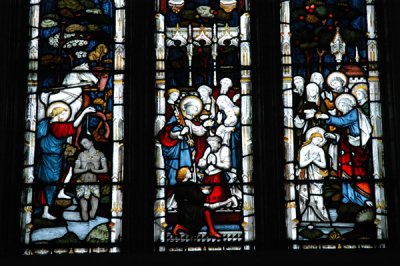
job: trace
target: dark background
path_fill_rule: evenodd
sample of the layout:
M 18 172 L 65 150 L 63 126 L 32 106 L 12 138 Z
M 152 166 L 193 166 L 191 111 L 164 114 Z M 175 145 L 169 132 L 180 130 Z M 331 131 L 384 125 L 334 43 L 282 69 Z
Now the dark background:
M 153 0 L 127 0 L 126 42 L 125 127 L 125 149 L 124 219 L 122 254 L 34 256 L 21 256 L 19 238 L 20 189 L 21 171 L 23 164 L 23 144 L 26 80 L 27 75 L 28 0 L 1 0 L 0 5 L 1 46 L 0 111 L 0 165 L 0 265 L 51 265 L 62 263 L 80 265 L 134 264 L 139 265 L 161 264 L 168 265 L 304 265 L 360 265 L 364 264 L 393 265 L 399 264 L 400 240 L 400 173 L 400 140 L 400 83 L 400 55 L 397 43 L 400 21 L 397 7 L 399 0 L 377 0 L 377 13 L 379 20 L 379 46 L 383 110 L 386 183 L 389 213 L 389 241 L 387 249 L 373 250 L 325 250 L 301 251 L 287 250 L 285 238 L 283 179 L 283 118 L 281 100 L 279 0 L 251 0 L 253 81 L 254 99 L 253 106 L 255 166 L 256 219 L 256 252 L 225 252 L 165 254 L 153 253 L 153 237 L 154 155 L 153 151 L 154 93 L 153 29 L 154 25 Z M 391 256 L 396 256 L 390 264 Z

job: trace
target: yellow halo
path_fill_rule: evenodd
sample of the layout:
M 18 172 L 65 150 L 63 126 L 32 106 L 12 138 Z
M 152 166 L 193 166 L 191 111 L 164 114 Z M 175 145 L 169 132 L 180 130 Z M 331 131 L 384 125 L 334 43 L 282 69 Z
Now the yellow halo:
M 180 103 L 180 107 L 182 111 L 183 116 L 186 118 L 193 118 L 197 116 L 202 110 L 203 108 L 203 104 L 200 98 L 196 96 L 190 95 L 189 96 L 185 96 L 181 101 Z M 190 117 L 186 112 L 186 108 L 190 105 L 194 106 L 197 108 L 196 112 L 190 115 Z
M 71 110 L 70 106 L 66 103 L 62 101 L 58 101 L 51 103 L 48 107 L 46 111 L 46 116 L 49 117 L 50 117 L 50 115 L 54 109 L 60 107 L 64 109 L 67 113 L 67 118 L 60 122 L 63 122 L 68 121 L 68 120 L 71 116 Z

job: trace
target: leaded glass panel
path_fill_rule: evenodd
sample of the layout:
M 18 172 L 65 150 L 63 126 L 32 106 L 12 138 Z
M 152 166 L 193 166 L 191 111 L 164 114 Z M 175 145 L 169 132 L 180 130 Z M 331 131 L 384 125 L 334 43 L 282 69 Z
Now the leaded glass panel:
M 21 219 L 22 242 L 24 246 L 24 255 L 49 254 L 114 253 L 119 252 L 122 232 L 122 194 L 124 139 L 124 103 L 123 99 L 124 85 L 125 51 L 124 39 L 125 33 L 125 0 L 96 0 L 30 0 L 29 67 L 26 107 L 26 125 Z
M 156 200 L 154 206 L 154 238 L 157 251 L 166 252 L 242 250 L 253 250 L 255 235 L 252 132 L 252 102 L 250 40 L 250 13 L 249 0 L 156 0 L 156 29 L 155 38 L 156 78 L 155 91 L 156 105 L 155 132 L 156 145 L 155 154 L 157 171 L 156 176 Z
M 380 75 L 378 47 L 378 34 L 374 0 L 281 0 L 281 41 L 283 90 L 285 163 L 286 217 L 287 237 L 290 241 L 289 249 L 383 248 L 388 237 L 387 222 L 387 205 L 385 195 L 385 177 L 383 161 L 382 118 L 380 91 Z

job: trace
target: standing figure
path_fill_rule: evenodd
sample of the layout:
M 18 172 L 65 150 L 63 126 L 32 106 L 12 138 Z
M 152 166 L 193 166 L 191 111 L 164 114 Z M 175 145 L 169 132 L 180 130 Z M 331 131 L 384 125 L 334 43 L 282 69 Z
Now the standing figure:
M 175 109 L 180 107 L 178 106 L 179 100 L 179 98 L 181 94 L 179 90 L 175 88 L 171 88 L 167 90 L 166 95 L 167 97 L 165 109 L 166 109 L 165 112 L 166 121 L 167 121 L 172 117 L 174 116 Z
M 71 115 L 71 110 L 68 104 L 64 102 L 54 102 L 47 108 L 47 117 L 39 122 L 37 127 L 38 159 L 35 170 L 36 181 L 40 188 L 37 195 L 39 204 L 43 207 L 43 211 L 42 218 L 52 220 L 57 218 L 49 213 L 49 207 L 54 205 L 57 189 L 57 184 L 66 170 L 65 163 L 63 160 L 64 146 L 67 142 L 67 138 L 70 137 L 75 136 L 77 129 L 86 114 L 95 112 L 94 107 L 86 107 L 74 121 L 68 122 Z
M 103 153 L 95 148 L 92 140 L 88 137 L 83 137 L 81 141 L 84 151 L 80 152 L 75 163 L 74 170 L 74 174 L 79 175 L 77 182 L 76 195 L 79 200 L 81 213 L 81 217 L 83 221 L 88 221 L 89 217 L 92 219 L 96 216 L 100 195 L 100 187 L 97 183 L 99 183 L 98 174 L 104 174 L 108 172 L 108 168 L 106 158 Z M 90 212 L 88 207 L 90 201 Z M 80 186 L 79 183 L 85 183 Z
M 352 93 L 355 97 L 357 101 L 357 106 L 363 111 L 365 115 L 369 116 L 370 114 L 369 106 L 368 85 L 365 83 L 361 83 L 354 85 L 352 89 Z
M 324 102 L 327 108 L 329 113 L 333 115 L 336 115 L 335 101 L 338 96 L 343 93 L 347 93 L 348 92 L 348 88 L 346 87 L 347 83 L 347 77 L 344 73 L 337 71 L 338 72 L 333 72 L 328 75 L 327 79 L 327 83 L 329 86 L 331 90 L 327 90 L 321 93 L 321 96 L 324 100 Z
M 98 78 L 90 71 L 88 63 L 83 63 L 73 68 L 71 72 L 67 73 L 62 82 L 62 86 L 58 88 L 54 88 L 49 92 L 42 92 L 40 96 L 39 106 L 39 110 L 48 108 L 53 102 L 64 102 L 69 105 L 70 111 L 70 115 L 68 119 L 69 122 L 74 121 L 76 116 L 79 115 L 82 110 L 89 105 L 84 106 L 84 88 L 88 86 L 92 86 L 98 82 Z M 68 143 L 72 144 L 79 149 L 79 145 L 77 142 L 82 129 L 82 123 L 77 128 L 75 133 L 67 139 Z M 70 167 L 69 170 L 65 177 L 63 177 L 63 183 L 68 183 L 72 176 L 72 170 Z M 69 199 L 70 197 L 64 193 L 64 189 L 61 189 L 58 196 L 60 198 Z M 43 114 L 40 111 L 38 119 L 42 119 Z M 75 142 L 71 141 L 73 136 L 75 138 Z
M 293 81 L 294 87 L 293 92 L 301 96 L 303 95 L 305 85 L 305 81 L 303 77 L 301 76 L 295 76 L 293 77 Z
M 305 85 L 305 80 L 303 76 L 298 75 L 293 77 L 293 85 L 292 102 L 293 111 L 297 116 L 295 117 L 295 121 L 297 125 L 294 131 L 296 135 L 296 139 L 299 144 L 297 145 L 301 145 L 303 142 L 303 132 L 302 128 L 304 121 L 300 121 L 300 117 L 298 115 L 301 112 L 302 108 L 303 107 L 306 100 Z
M 311 75 L 311 76 L 309 81 L 315 83 L 319 86 L 321 92 L 322 91 L 324 90 L 324 84 L 325 80 L 323 75 L 319 72 L 313 72 Z
M 302 131 L 301 134 L 303 137 L 307 130 L 315 126 L 319 125 L 319 121 L 315 118 L 315 114 L 319 111 L 320 105 L 320 88 L 315 82 L 310 82 L 306 87 L 306 99 L 303 104 L 300 108 L 294 120 L 295 127 Z
M 241 134 L 240 127 L 241 129 L 240 118 L 240 108 L 234 104 L 228 96 L 224 95 L 220 95 L 217 99 L 216 103 L 219 109 L 217 116 L 217 124 L 219 125 L 216 130 L 216 134 L 222 138 L 222 144 L 228 146 L 231 150 L 231 154 L 232 172 L 236 173 L 236 169 L 240 160 L 240 152 L 239 150 Z
M 216 102 L 219 109 L 219 112 L 217 116 L 217 123 L 219 126 L 216 131 L 216 134 L 220 136 L 223 140 L 223 144 L 230 145 L 231 135 L 239 123 L 240 108 L 233 103 L 230 98 L 225 95 L 222 95 L 218 97 Z
M 332 141 L 337 143 L 338 147 L 338 177 L 343 179 L 342 186 L 342 203 L 353 203 L 362 206 L 373 206 L 370 184 L 366 181 L 368 178 L 369 142 L 372 131 L 372 127 L 368 117 L 362 111 L 356 107 L 356 100 L 353 95 L 345 93 L 337 97 L 335 104 L 336 108 L 343 114 L 340 116 L 336 116 L 325 114 L 317 114 L 317 118 L 325 120 L 326 124 L 335 126 L 340 129 L 340 134 L 338 139 L 335 135 L 330 135 L 326 134 L 326 138 L 332 138 Z
M 327 176 L 325 152 L 322 148 L 326 141 L 324 134 L 325 130 L 319 127 L 315 127 L 308 130 L 306 134 L 306 138 L 307 140 L 300 149 L 299 154 L 299 165 L 300 169 L 299 180 L 306 180 L 317 181 L 299 185 L 300 210 L 302 217 L 302 221 L 307 222 L 318 222 L 322 221 L 325 222 L 329 221 L 328 213 L 323 201 L 323 184 L 321 181 Z
M 213 62 L 212 49 L 211 45 L 202 39 L 195 40 L 193 42 L 194 48 L 192 54 L 192 78 L 193 86 L 197 87 L 203 84 L 210 84 L 213 80 Z
M 332 115 L 338 115 L 338 112 L 335 106 L 335 102 L 338 96 L 344 93 L 347 93 L 348 89 L 346 86 L 348 81 L 347 77 L 343 72 L 336 71 L 329 74 L 327 78 L 327 83 L 331 89 L 325 91 L 320 94 L 324 101 L 327 110 L 323 110 L 323 111 Z M 337 176 L 338 166 L 338 160 L 337 162 L 338 154 L 338 147 L 336 142 L 330 142 L 328 149 L 328 153 L 330 158 L 331 174 L 333 176 Z M 335 125 L 327 125 L 327 131 L 328 138 L 334 139 L 335 138 L 339 139 L 339 132 Z
M 296 111 L 302 106 L 304 100 L 304 96 L 303 96 L 305 88 L 305 79 L 301 76 L 294 76 L 293 79 L 293 83 L 294 87 L 293 92 L 294 93 L 293 98 L 293 106 Z
M 158 137 L 162 146 L 162 154 L 164 159 L 166 174 L 170 185 L 172 186 L 176 184 L 176 177 L 178 169 L 182 167 L 196 167 L 198 160 L 203 154 L 205 147 L 205 139 L 204 137 L 208 131 L 208 127 L 212 126 L 213 122 L 212 120 L 207 120 L 201 123 L 196 119 L 202 110 L 202 102 L 198 97 L 190 95 L 183 98 L 180 103 L 180 108 L 176 108 L 175 116 L 171 118 L 159 132 Z
M 216 116 L 216 111 L 217 109 L 215 99 L 211 96 L 212 94 L 212 90 L 209 86 L 205 85 L 201 85 L 197 90 L 201 99 L 203 103 L 203 111 L 200 115 L 200 119 L 203 120 L 210 119 L 214 119 Z
M 237 105 L 238 106 L 240 106 L 240 92 L 239 88 L 233 86 L 233 83 L 231 79 L 227 77 L 225 77 L 220 80 L 220 88 L 216 87 L 213 91 L 213 95 L 214 99 L 216 99 L 221 95 L 225 95 L 229 97 L 233 103 Z

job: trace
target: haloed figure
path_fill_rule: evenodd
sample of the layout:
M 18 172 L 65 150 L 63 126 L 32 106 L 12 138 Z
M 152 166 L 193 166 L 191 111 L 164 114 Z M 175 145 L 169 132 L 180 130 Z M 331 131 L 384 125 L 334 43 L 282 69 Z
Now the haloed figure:
M 370 115 L 369 105 L 368 86 L 366 83 L 361 83 L 353 86 L 352 91 L 352 93 L 355 97 L 356 98 L 358 107 L 368 116 Z
M 97 175 L 100 174 L 107 173 L 108 169 L 106 159 L 103 153 L 96 149 L 93 144 L 93 141 L 87 137 L 81 139 L 81 144 L 85 150 L 79 154 L 75 163 L 74 172 L 75 174 L 79 174 L 78 183 L 85 183 L 81 185 L 77 185 L 76 195 L 79 200 L 81 211 L 81 217 L 83 221 L 88 221 L 89 217 L 92 219 L 96 216 L 100 195 L 100 187 L 98 184 L 98 179 Z
M 69 137 L 74 137 L 77 131 L 77 128 L 81 123 L 86 114 L 95 112 L 94 107 L 87 107 L 82 112 L 74 121 L 68 122 L 71 115 L 71 109 L 69 105 L 64 102 L 54 102 L 47 108 L 47 117 L 39 122 L 37 127 L 38 157 L 38 161 L 35 170 L 36 177 L 35 182 L 38 182 L 39 186 L 37 193 L 38 204 L 43 208 L 41 218 L 51 220 L 57 219 L 49 212 L 49 208 L 55 204 L 56 195 L 58 192 L 57 182 L 61 181 L 63 175 L 66 170 L 63 155 L 64 151 L 64 147 Z
M 166 95 L 166 100 L 165 113 L 167 121 L 173 117 L 174 117 L 174 113 L 176 109 L 179 105 L 179 98 L 181 95 L 180 91 L 178 89 L 174 88 L 171 88 L 167 90 Z
M 353 95 L 345 93 L 338 96 L 335 102 L 335 106 L 343 115 L 336 116 L 325 114 L 318 114 L 316 118 L 325 120 L 326 124 L 335 126 L 340 129 L 340 135 L 326 134 L 325 137 L 330 138 L 332 142 L 337 142 L 338 148 L 337 156 L 338 166 L 338 177 L 353 182 L 342 182 L 342 203 L 353 203 L 362 206 L 372 206 L 372 190 L 370 185 L 367 181 L 369 177 L 368 163 L 370 151 L 369 144 L 372 132 L 372 125 L 368 117 L 356 106 L 357 102 Z
M 321 181 L 327 176 L 326 165 L 326 160 L 324 151 L 322 147 L 326 141 L 324 137 L 324 129 L 317 127 L 310 129 L 307 133 L 307 140 L 300 149 L 299 154 L 299 163 L 300 171 L 299 180 L 310 180 L 311 182 L 306 184 L 302 184 L 299 186 L 300 208 L 302 216 L 302 221 L 310 222 L 329 221 L 327 210 L 324 204 L 323 197 L 323 183 Z

